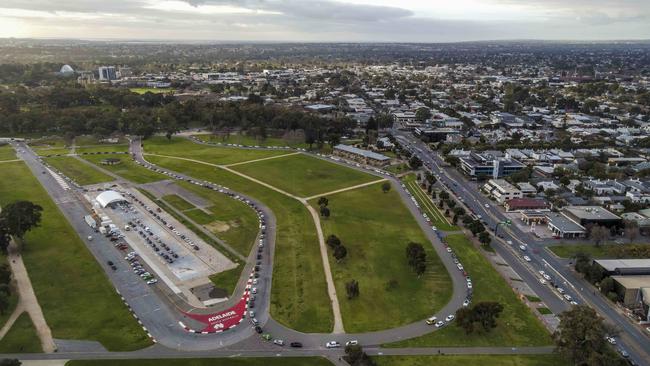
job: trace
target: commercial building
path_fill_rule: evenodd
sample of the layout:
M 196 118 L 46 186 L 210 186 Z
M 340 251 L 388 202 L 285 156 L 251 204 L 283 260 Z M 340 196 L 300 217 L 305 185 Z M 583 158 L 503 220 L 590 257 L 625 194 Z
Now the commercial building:
M 419 137 L 423 140 L 427 142 L 438 142 L 446 140 L 448 136 L 460 136 L 460 131 L 456 129 L 450 128 L 435 128 L 415 127 L 414 134 Z
M 638 276 L 610 276 L 615 281 L 616 287 L 616 291 L 620 296 L 625 306 L 631 308 L 642 306 L 645 299 L 646 302 L 650 300 L 648 297 L 642 295 L 650 295 L 650 275 L 640 275 Z M 646 310 L 645 314 L 647 314 Z
M 352 146 L 340 144 L 333 147 L 333 152 L 335 155 L 343 157 L 347 159 L 374 166 L 384 166 L 390 162 L 390 158 L 384 155 L 370 151 L 361 149 Z
M 506 201 L 504 205 L 505 209 L 510 212 L 512 211 L 533 210 L 544 210 L 548 209 L 548 203 L 544 200 L 540 199 L 526 198 L 514 198 Z
M 616 227 L 622 226 L 622 218 L 604 208 L 599 206 L 566 206 L 561 212 L 569 218 L 583 226 L 590 225 L 599 225 L 609 227 L 615 226 Z
M 99 194 L 96 198 L 97 203 L 103 208 L 122 202 L 128 202 L 122 195 L 115 191 L 109 190 L 110 191 L 105 191 Z
M 509 200 L 522 197 L 522 192 L 516 188 L 508 182 L 503 179 L 491 179 L 484 185 L 483 190 L 494 198 L 498 203 L 502 204 Z
M 472 177 L 492 178 L 496 179 L 508 176 L 525 168 L 525 165 L 516 160 L 500 158 L 488 153 L 481 154 L 472 152 L 467 156 L 463 157 L 459 157 L 460 163 L 460 170 L 465 174 Z
M 650 259 L 598 259 L 593 262 L 599 265 L 607 275 L 620 275 L 631 276 L 650 275 Z
M 99 80 L 102 81 L 106 81 L 117 80 L 117 72 L 115 67 L 113 66 L 102 66 L 98 68 L 99 76 Z
M 587 231 L 586 228 L 562 214 L 554 213 L 548 213 L 546 216 L 548 225 L 548 229 L 553 233 L 553 235 L 559 238 L 577 238 L 584 237 Z

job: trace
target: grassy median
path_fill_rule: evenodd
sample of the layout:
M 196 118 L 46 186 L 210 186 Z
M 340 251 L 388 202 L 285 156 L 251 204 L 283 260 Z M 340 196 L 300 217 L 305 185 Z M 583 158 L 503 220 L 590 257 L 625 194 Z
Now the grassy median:
M 571 364 L 558 355 L 444 355 L 440 356 L 391 356 L 373 357 L 378 366 L 471 366 L 475 365 L 488 366 L 568 366 Z
M 67 156 L 61 157 L 54 157 L 43 159 L 49 164 L 61 172 L 81 185 L 88 185 L 113 181 L 114 178 L 96 169 L 92 166 L 80 161 L 73 157 Z
M 41 226 L 26 234 L 23 256 L 35 292 L 54 337 L 63 339 L 96 340 L 112 351 L 125 351 L 139 349 L 152 343 L 128 311 L 110 283 L 104 272 L 49 196 L 23 162 L 3 164 L 0 179 L 0 204 L 6 204 L 18 200 L 29 200 L 42 206 L 43 210 Z
M 143 359 L 139 360 L 135 359 L 129 360 L 74 360 L 66 362 L 66 366 L 330 366 L 333 364 L 324 358 L 316 357 L 253 358 L 237 357 L 230 357 L 227 358 L 189 359 Z
M 110 154 L 104 154 L 102 155 L 83 155 L 82 158 L 110 172 L 135 183 L 142 184 L 168 179 L 168 177 L 162 174 L 150 170 L 135 163 L 129 155 L 125 154 L 114 155 Z M 120 163 L 113 165 L 104 165 L 100 163 L 103 160 L 108 158 L 115 158 L 120 159 Z

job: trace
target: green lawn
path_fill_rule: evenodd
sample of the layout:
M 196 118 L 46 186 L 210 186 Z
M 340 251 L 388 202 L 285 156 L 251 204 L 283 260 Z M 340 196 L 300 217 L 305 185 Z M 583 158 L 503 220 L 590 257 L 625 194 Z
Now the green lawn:
M 100 141 L 103 139 L 95 136 L 89 135 L 84 135 L 75 137 L 75 143 L 77 147 L 81 146 L 100 145 L 104 145 L 109 146 L 119 144 L 128 144 L 128 140 L 123 137 L 118 138 L 118 142 L 115 144 Z
M 0 353 L 38 353 L 42 352 L 41 344 L 33 324 L 27 312 L 23 312 L 17 319 L 9 331 L 0 342 Z
M 428 216 L 431 220 L 431 225 L 436 227 L 438 230 L 447 231 L 456 231 L 460 230 L 457 226 L 451 225 L 444 215 L 433 202 L 430 196 L 425 191 L 421 189 L 416 180 L 414 175 L 409 175 L 402 180 L 405 185 L 406 185 L 407 189 L 416 199 L 421 208 Z
M 103 153 L 110 152 L 129 152 L 129 145 L 114 145 L 108 144 L 101 146 L 86 146 L 76 147 L 75 152 L 78 154 Z M 117 157 L 128 156 L 126 155 L 115 155 Z M 110 155 L 105 156 L 110 158 Z
M 48 137 L 42 137 L 34 139 L 29 141 L 29 146 L 46 147 L 55 147 L 62 148 L 71 145 L 71 141 L 68 141 L 61 137 L 57 136 L 50 136 Z
M 242 270 L 243 266 L 239 265 L 236 267 L 210 276 L 210 279 L 216 287 L 226 290 L 228 294 L 232 294 L 236 287 L 238 281 L 241 275 Z
M 13 160 L 17 159 L 15 152 L 11 145 L 6 144 L 4 145 L 0 145 L 0 161 L 4 161 Z
M 96 165 L 135 183 L 142 184 L 168 179 L 168 177 L 162 174 L 150 170 L 137 164 L 127 155 L 84 155 L 82 158 Z M 122 160 L 118 165 L 104 165 L 100 164 L 100 161 L 108 157 L 116 157 Z
M 378 366 L 472 366 L 476 365 L 487 366 L 568 366 L 571 364 L 558 355 L 445 355 L 441 356 L 389 356 L 373 357 Z
M 161 198 L 175 208 L 181 211 L 184 211 L 197 208 L 194 205 L 188 202 L 178 195 L 173 194 L 171 195 L 166 195 Z
M 255 358 L 231 357 L 227 358 L 191 359 L 161 359 L 157 360 L 153 359 L 149 360 L 145 359 L 139 360 L 135 359 L 129 360 L 72 360 L 67 362 L 65 366 L 332 366 L 332 363 L 324 358 L 315 357 Z
M 227 144 L 234 144 L 248 146 L 275 146 L 284 147 L 303 148 L 307 149 L 309 146 L 302 140 L 293 140 L 274 137 L 260 138 L 262 137 L 257 138 L 252 136 L 237 134 L 232 134 L 228 136 L 221 136 L 210 134 L 198 134 L 193 136 L 203 141 L 208 142 Z
M 598 247 L 593 244 L 571 244 L 561 245 L 556 245 L 547 247 L 556 255 L 563 258 L 567 258 L 574 257 L 576 254 L 581 253 L 587 254 L 592 258 L 600 259 L 605 258 L 647 258 L 650 251 L 650 245 L 646 244 L 606 244 Z
M 175 159 L 154 157 L 148 159 L 153 163 L 203 180 L 207 180 L 224 185 L 234 190 L 253 197 L 266 204 L 274 213 L 278 221 L 276 239 L 271 300 L 271 313 L 274 319 L 287 326 L 303 332 L 330 332 L 333 324 L 331 308 L 326 286 L 318 242 L 313 221 L 306 208 L 298 201 L 224 170 L 200 164 Z
M 170 88 L 155 88 L 144 87 L 140 88 L 129 88 L 130 91 L 137 94 L 144 94 L 148 92 L 155 94 L 166 93 L 173 93 L 174 89 Z
M 224 241 L 245 257 L 249 254 L 259 231 L 259 222 L 255 210 L 243 202 L 236 200 L 225 195 L 187 182 L 179 182 L 178 184 L 185 189 L 201 197 L 210 202 L 211 206 L 207 208 L 207 213 L 200 209 L 189 210 L 184 212 L 189 218 L 202 225 L 216 236 Z
M 233 169 L 272 185 L 289 193 L 300 196 L 307 197 L 380 179 L 374 176 L 343 166 L 303 154 L 296 154 L 291 156 L 234 166 Z
M 66 155 L 70 153 L 70 148 L 52 148 L 46 147 L 44 148 L 33 148 L 34 152 L 38 155 L 47 157 L 48 156 L 62 155 Z
M 258 159 L 267 157 L 283 155 L 288 153 L 287 151 L 277 150 L 263 150 L 232 148 L 206 145 L 193 142 L 185 138 L 179 137 L 173 137 L 170 142 L 163 136 L 156 136 L 142 142 L 147 153 L 181 157 L 198 160 L 214 164 L 221 165 L 230 164 Z
M 551 310 L 545 307 L 540 307 L 536 309 L 540 314 L 544 315 L 548 315 L 553 314 Z
M 26 235 L 26 243 L 23 249 L 23 257 L 35 291 L 54 337 L 64 339 L 97 340 L 110 350 L 116 351 L 136 350 L 152 343 L 125 307 L 103 271 L 56 206 L 23 162 L 3 164 L 0 179 L 0 205 L 22 199 L 33 201 L 43 207 L 43 217 L 41 226 Z
M 382 192 L 381 183 L 329 196 L 330 218 L 321 220 L 325 237 L 333 234 L 339 237 L 348 251 L 347 257 L 338 264 L 329 248 L 330 262 L 346 331 L 351 332 L 365 332 L 392 328 L 427 318 L 443 307 L 451 298 L 452 290 L 449 274 L 413 217 L 401 200 L 397 191 L 393 189 L 387 193 Z M 421 243 L 426 249 L 428 261 L 426 272 L 420 279 L 408 265 L 404 249 L 410 241 Z M 345 283 L 352 279 L 359 281 L 360 296 L 352 301 L 346 298 Z M 408 298 L 408 311 L 404 311 L 404 300 Z M 397 281 L 397 285 L 387 288 L 391 280 Z M 310 202 L 317 209 L 317 199 Z
M 45 159 L 46 162 L 63 173 L 65 175 L 76 181 L 79 185 L 87 185 L 108 182 L 115 180 L 114 178 L 96 169 L 91 166 L 77 160 L 76 158 L 68 156 L 62 157 L 53 157 Z
M 505 307 L 498 321 L 498 327 L 487 334 L 474 333 L 467 336 L 463 329 L 454 325 L 448 326 L 441 330 L 416 338 L 395 343 L 388 345 L 392 347 L 461 346 L 535 346 L 550 345 L 552 342 L 549 334 L 538 319 L 534 317 L 532 313 L 518 298 L 508 284 L 463 234 L 455 234 L 446 236 L 445 240 L 454 251 L 472 279 L 474 292 L 473 303 L 484 301 L 497 301 Z
M 394 174 L 399 174 L 407 172 L 411 170 L 409 166 L 407 164 L 403 163 L 397 163 L 399 164 L 394 164 L 389 166 L 383 169 Z
M 13 288 L 8 299 L 8 303 L 6 309 L 0 316 L 0 328 L 4 325 L 13 312 L 17 304 L 18 300 L 18 295 L 16 290 Z M 0 264 L 7 264 L 8 266 L 6 255 L 0 252 Z M 6 164 L 11 164 L 10 162 Z

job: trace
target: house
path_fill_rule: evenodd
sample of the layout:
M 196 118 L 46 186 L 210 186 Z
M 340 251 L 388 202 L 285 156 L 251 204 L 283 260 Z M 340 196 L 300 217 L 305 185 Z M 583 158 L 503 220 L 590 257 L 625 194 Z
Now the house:
M 494 198 L 498 203 L 502 204 L 509 200 L 522 197 L 522 192 L 516 188 L 508 182 L 503 179 L 491 179 L 484 185 L 483 190 Z

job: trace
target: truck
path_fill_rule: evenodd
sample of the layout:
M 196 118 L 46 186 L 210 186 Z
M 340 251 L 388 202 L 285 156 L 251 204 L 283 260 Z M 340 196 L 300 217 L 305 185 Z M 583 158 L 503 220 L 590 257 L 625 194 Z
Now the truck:
M 90 227 L 93 229 L 96 229 L 97 227 L 97 223 L 95 219 L 92 216 L 88 215 L 87 215 L 83 217 L 85 221 L 88 225 Z

